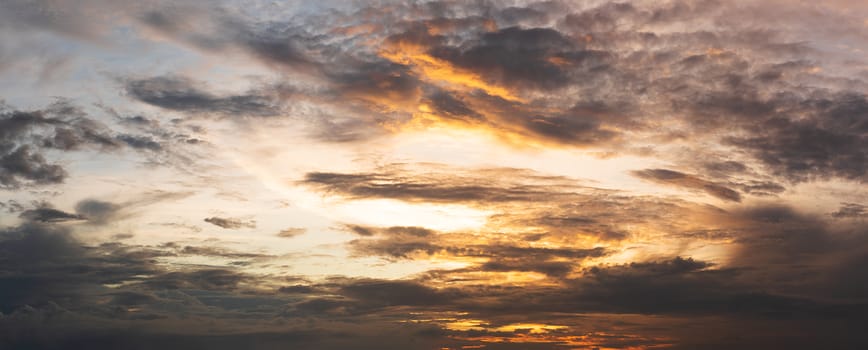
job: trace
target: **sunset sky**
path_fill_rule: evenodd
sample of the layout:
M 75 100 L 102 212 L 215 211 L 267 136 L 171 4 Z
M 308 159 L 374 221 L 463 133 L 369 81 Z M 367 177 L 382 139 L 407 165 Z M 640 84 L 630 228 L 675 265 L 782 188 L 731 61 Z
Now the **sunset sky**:
M 811 1 L 782 0 L 562 1 L 300 1 L 0 0 L 0 349 L 375 349 L 379 350 L 678 349 L 868 349 L 868 2 L 857 0 Z

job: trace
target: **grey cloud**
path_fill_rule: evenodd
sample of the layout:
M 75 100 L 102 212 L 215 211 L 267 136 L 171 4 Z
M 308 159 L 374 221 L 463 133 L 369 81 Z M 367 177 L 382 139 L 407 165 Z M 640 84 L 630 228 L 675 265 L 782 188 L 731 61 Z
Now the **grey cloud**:
M 2 14 L 3 24 L 0 28 L 16 28 L 17 30 L 46 31 L 79 39 L 96 41 L 102 38 L 104 33 L 102 31 L 107 22 L 92 18 L 85 20 L 87 18 L 84 6 L 69 6 L 65 4 L 48 1 L 21 1 L 15 0 L 2 3 L 0 9 Z M 91 1 L 86 5 L 117 9 L 122 8 L 124 4 L 106 1 Z
M 556 30 L 545 28 L 528 28 L 510 27 L 495 32 L 482 34 L 477 41 L 459 49 L 450 47 L 437 47 L 430 49 L 434 55 L 452 62 L 459 66 L 487 75 L 495 82 L 539 88 L 553 88 L 566 85 L 569 81 L 569 73 L 547 59 L 563 54 L 570 58 L 575 57 L 579 60 L 586 60 L 590 54 L 582 51 L 575 52 L 574 42 Z
M 223 96 L 215 95 L 205 90 L 192 80 L 175 76 L 163 76 L 144 79 L 126 81 L 126 91 L 129 96 L 145 103 L 170 110 L 195 113 L 208 113 L 232 117 L 259 116 L 273 116 L 279 114 L 280 108 L 276 101 L 271 96 L 252 91 L 246 94 Z
M 119 213 L 122 208 L 121 206 L 114 203 L 92 199 L 87 199 L 76 203 L 75 210 L 78 216 L 82 217 L 93 223 L 100 224 L 104 224 L 115 218 Z
M 667 169 L 648 169 L 644 170 L 632 172 L 633 175 L 645 179 L 665 184 L 678 186 L 703 191 L 708 194 L 723 200 L 739 202 L 742 199 L 739 193 L 725 186 L 699 178 L 695 176 Z
M 37 223 L 32 223 L 0 231 L 0 297 L 0 345 L 13 348 L 56 349 L 72 345 L 100 349 L 117 347 L 156 346 L 173 348 L 237 346 L 242 343 L 259 348 L 298 346 L 325 349 L 357 348 L 400 349 L 418 345 L 420 341 L 438 342 L 441 337 L 417 338 L 418 326 L 404 326 L 378 334 L 395 325 L 388 317 L 381 317 L 378 313 L 393 304 L 416 304 L 412 298 L 442 294 L 412 282 L 356 281 L 313 286 L 309 289 L 296 286 L 280 292 L 286 296 L 251 293 L 245 286 L 255 281 L 251 276 L 234 269 L 211 267 L 166 270 L 155 262 L 155 258 L 175 254 L 173 246 L 157 249 L 113 243 L 92 247 L 75 240 L 67 228 Z M 337 292 L 359 314 L 348 319 L 346 313 L 326 314 L 323 307 L 306 314 L 302 310 L 317 298 L 299 302 L 297 295 L 319 296 Z M 217 329 L 232 336 L 210 336 Z M 389 292 L 377 292 L 378 287 L 389 287 Z M 297 308 L 281 309 L 286 304 L 295 304 Z M 295 327 L 302 319 L 307 326 Z M 166 332 L 167 327 L 181 331 Z M 359 324 L 359 316 L 368 321 Z M 395 335 L 408 338 L 399 341 Z M 210 324 L 200 328 L 203 321 Z
M 91 251 L 72 238 L 68 229 L 40 224 L 31 223 L 0 232 L 0 254 L 5 262 L 2 269 L 4 278 L 0 279 L 0 292 L 3 296 L 0 305 L 0 310 L 5 313 L 26 305 L 39 306 L 52 301 L 65 304 L 72 305 L 92 297 L 94 292 L 102 289 L 101 283 L 115 283 L 126 280 L 135 280 L 134 275 L 150 273 L 152 269 L 148 264 L 132 256 L 110 255 L 100 258 L 91 255 Z
M 748 181 L 741 183 L 735 183 L 731 185 L 741 190 L 744 193 L 762 196 L 772 196 L 780 193 L 786 191 L 786 189 L 783 185 L 769 181 Z
M 56 222 L 74 220 L 81 220 L 85 218 L 82 216 L 65 212 L 51 208 L 37 208 L 35 209 L 25 210 L 18 216 L 30 221 L 49 222 Z
M 437 290 L 412 281 L 355 280 L 343 284 L 339 289 L 342 294 L 352 298 L 358 299 L 363 302 L 365 306 L 369 307 L 373 306 L 380 307 L 392 305 L 411 305 L 416 306 L 441 305 L 461 295 L 458 290 Z
M 228 269 L 203 269 L 201 270 L 179 272 L 170 272 L 145 280 L 144 284 L 150 288 L 157 289 L 194 289 L 217 290 L 233 290 L 237 288 L 238 284 L 249 278 L 244 274 Z
M 436 111 L 439 115 L 454 119 L 461 120 L 472 121 L 484 119 L 484 117 L 477 112 L 471 109 L 465 102 L 446 91 L 437 91 L 426 98 L 435 112 Z
M 854 203 L 841 203 L 841 204 L 838 210 L 830 214 L 832 216 L 836 218 L 858 218 L 868 216 L 868 209 L 865 205 Z
M 238 35 L 238 43 L 243 47 L 250 51 L 254 56 L 259 58 L 266 62 L 287 67 L 310 68 L 314 65 L 311 59 L 307 57 L 304 47 L 299 42 L 304 40 L 300 35 L 285 30 L 281 32 L 275 29 L 262 32 L 254 32 L 244 31 Z
M 395 104 L 400 104 L 415 101 L 419 96 L 421 83 L 417 77 L 413 74 L 408 66 L 390 62 L 382 59 L 350 61 L 348 68 L 340 69 L 335 72 L 326 73 L 326 78 L 334 85 L 332 89 L 340 96 L 356 99 L 377 105 L 384 105 L 388 107 Z
M 208 217 L 204 219 L 204 221 L 219 227 L 226 229 L 233 229 L 252 228 L 256 228 L 256 222 L 251 220 L 247 221 L 237 218 Z
M 74 345 L 79 347 L 97 350 L 123 348 L 158 348 L 170 350 L 193 349 L 229 350 L 247 347 L 258 349 L 273 350 L 287 348 L 335 350 L 351 348 L 366 350 L 397 350 L 418 347 L 433 348 L 446 344 L 460 346 L 468 343 L 438 337 L 434 338 L 422 335 L 414 336 L 417 332 L 430 328 L 422 325 L 402 325 L 396 326 L 384 320 L 368 321 L 364 325 L 341 322 L 329 324 L 314 323 L 308 327 L 290 326 L 262 331 L 229 332 L 218 334 L 206 334 L 206 332 L 172 332 L 123 328 L 104 325 L 102 329 L 96 328 L 72 327 L 68 325 L 55 325 L 42 329 L 10 324 L 10 329 L 25 333 L 38 334 L 38 337 L 8 337 L 4 344 L 17 349 L 62 349 Z M 195 322 L 190 321 L 186 326 L 194 326 Z
M 98 225 L 103 225 L 135 215 L 135 210 L 143 206 L 151 205 L 155 203 L 183 198 L 191 194 L 190 193 L 176 192 L 152 191 L 137 195 L 134 199 L 122 202 L 113 202 L 91 198 L 84 199 L 77 202 L 75 206 L 75 215 L 83 219 L 86 219 L 88 223 Z
M 28 146 L 19 146 L 15 150 L 0 157 L 0 183 L 5 187 L 18 187 L 22 180 L 39 185 L 61 183 L 67 176 L 65 169 L 58 165 L 48 163 L 46 159 L 39 153 L 33 153 Z
M 146 136 L 141 136 L 125 134 L 117 135 L 117 139 L 122 142 L 133 148 L 141 149 L 145 149 L 154 151 L 158 151 L 162 149 L 161 144 L 155 141 L 151 138 Z
M 451 175 L 447 172 L 439 173 L 430 173 L 423 175 L 405 171 L 391 171 L 347 174 L 337 173 L 315 172 L 306 174 L 301 183 L 317 188 L 326 193 L 333 193 L 354 198 L 389 198 L 410 201 L 459 202 L 491 203 L 529 201 L 543 199 L 551 200 L 565 194 L 555 189 L 565 184 L 557 182 L 565 179 L 549 179 L 536 175 L 527 175 L 514 172 L 515 169 L 488 169 L 493 173 L 501 172 L 503 183 L 492 182 L 489 178 L 484 181 L 477 177 L 463 177 L 459 175 Z M 514 178 L 528 182 L 551 180 L 549 185 L 528 184 L 508 182 Z
M 558 116 L 553 117 L 539 116 L 533 116 L 524 125 L 529 131 L 546 139 L 553 140 L 570 144 L 583 145 L 597 145 L 602 144 L 616 136 L 616 132 L 601 128 L 599 121 L 592 118 L 584 118 L 578 115 L 568 117 Z
M 745 164 L 735 161 L 722 161 L 718 162 L 711 162 L 704 164 L 704 168 L 709 171 L 718 173 L 727 174 L 740 173 L 744 172 L 749 169 Z
M 174 253 L 179 256 L 190 255 L 194 255 L 214 257 L 219 257 L 237 259 L 252 259 L 269 257 L 269 255 L 254 253 L 242 252 L 218 247 L 204 246 L 190 246 L 190 245 L 179 247 L 175 244 L 165 244 L 160 247 L 163 248 L 175 248 Z
M 834 10 L 815 16 L 812 8 L 800 5 L 782 6 L 790 15 L 775 20 L 776 26 L 768 27 L 766 15 L 776 10 L 776 4 L 747 3 L 733 7 L 714 1 L 675 1 L 663 4 L 650 2 L 585 4 L 546 2 L 511 6 L 439 2 L 427 4 L 389 4 L 388 11 L 364 6 L 349 6 L 313 16 L 259 22 L 224 9 L 201 9 L 201 15 L 191 15 L 194 4 L 150 8 L 137 16 L 143 25 L 211 53 L 231 54 L 240 50 L 268 65 L 313 78 L 324 85 L 322 90 L 308 91 L 314 104 L 340 102 L 352 107 L 338 120 L 326 117 L 313 125 L 315 138 L 339 142 L 360 141 L 379 134 L 380 125 L 405 122 L 419 102 L 425 102 L 445 118 L 484 123 L 498 132 L 516 133 L 566 145 L 612 147 L 616 151 L 636 140 L 666 138 L 655 125 L 678 125 L 678 130 L 665 130 L 692 139 L 719 144 L 763 162 L 768 172 L 795 182 L 837 177 L 858 181 L 862 180 L 864 105 L 864 82 L 857 78 L 839 79 L 814 69 L 828 59 L 816 35 L 858 33 L 863 25 L 855 15 Z M 234 95 L 217 95 L 185 79 L 171 76 L 127 81 L 126 91 L 131 97 L 162 108 L 193 113 L 268 116 L 280 114 L 279 93 L 258 90 Z M 379 58 L 374 46 L 379 43 L 419 45 L 426 53 L 481 76 L 488 83 L 514 88 L 526 100 L 501 109 L 498 117 L 488 109 L 494 102 L 480 102 L 479 92 L 436 91 L 445 88 L 423 80 L 410 66 Z M 615 101 L 631 110 L 592 114 L 571 107 L 598 101 Z M 830 18 L 823 31 L 806 32 L 788 18 Z M 384 100 L 406 104 L 397 111 L 383 114 Z M 534 90 L 564 91 L 541 98 Z M 369 24 L 373 26 L 362 33 L 348 29 Z M 855 35 L 847 39 L 860 43 L 864 36 Z M 690 29 L 676 31 L 667 30 L 674 25 Z M 320 23 L 342 23 L 333 28 Z
M 60 100 L 40 110 L 23 111 L 0 108 L 0 186 L 8 188 L 16 188 L 29 185 L 42 185 L 62 183 L 69 175 L 64 167 L 49 160 L 45 156 L 47 150 L 73 151 L 94 150 L 103 152 L 118 150 L 126 146 L 132 149 L 146 149 L 152 151 L 160 151 L 164 147 L 158 142 L 148 137 L 128 134 L 113 135 L 112 130 L 90 117 L 82 110 L 66 101 Z
M 11 213 L 19 212 L 24 210 L 24 206 L 22 204 L 15 200 L 9 200 L 4 202 L 0 202 L 0 209 L 4 209 L 6 212 Z
M 832 176 L 863 181 L 868 157 L 865 133 L 868 132 L 868 101 L 863 94 L 847 94 L 825 98 L 802 100 L 799 105 L 793 106 L 795 113 L 805 113 L 811 117 L 796 121 L 779 117 L 767 119 L 755 135 L 740 138 L 736 137 L 730 138 L 729 142 L 750 152 L 772 169 L 776 173 L 795 181 Z
M 306 285 L 293 285 L 291 286 L 284 286 L 279 288 L 277 292 L 284 293 L 288 293 L 305 294 L 312 293 L 317 290 L 313 287 Z
M 419 227 L 393 227 L 383 228 L 355 226 L 351 224 L 350 229 L 366 238 L 351 241 L 348 246 L 354 254 L 362 256 L 379 256 L 388 259 L 414 259 L 434 255 L 447 255 L 462 258 L 486 258 L 485 262 L 469 266 L 466 271 L 533 271 L 554 276 L 562 276 L 568 273 L 584 259 L 604 256 L 609 253 L 603 248 L 580 249 L 576 248 L 546 248 L 515 245 L 507 245 L 499 243 L 481 244 L 452 244 L 435 231 Z

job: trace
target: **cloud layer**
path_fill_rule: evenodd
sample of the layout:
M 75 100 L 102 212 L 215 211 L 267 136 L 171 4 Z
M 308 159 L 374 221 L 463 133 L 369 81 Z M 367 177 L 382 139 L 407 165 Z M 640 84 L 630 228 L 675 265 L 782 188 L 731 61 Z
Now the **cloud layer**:
M 91 0 L 78 3 L 12 0 L 0 6 L 0 348 L 179 349 L 854 349 L 868 347 L 868 274 L 868 124 L 867 7 L 859 1 L 837 0 L 817 4 L 783 1 L 463 1 L 277 3 L 257 1 L 219 3 Z

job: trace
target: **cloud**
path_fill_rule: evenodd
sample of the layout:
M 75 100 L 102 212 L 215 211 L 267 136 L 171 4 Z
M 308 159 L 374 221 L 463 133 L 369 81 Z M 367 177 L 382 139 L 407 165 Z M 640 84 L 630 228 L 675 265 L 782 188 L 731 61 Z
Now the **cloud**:
M 444 259 L 466 260 L 470 258 L 477 261 L 462 270 L 467 272 L 478 271 L 526 271 L 537 272 L 552 276 L 563 276 L 570 272 L 585 259 L 605 256 L 609 253 L 603 247 L 589 248 L 548 248 L 506 244 L 497 242 L 470 244 L 464 241 L 467 237 L 460 233 L 442 233 L 420 227 L 405 227 L 399 226 L 383 228 L 349 225 L 350 230 L 365 238 L 353 240 L 348 243 L 349 249 L 353 254 L 361 256 L 378 256 L 388 259 L 408 259 L 423 260 L 433 256 Z
M 855 203 L 841 203 L 840 208 L 836 211 L 830 214 L 832 216 L 836 218 L 857 218 L 862 217 L 868 215 L 868 208 L 864 205 L 859 204 Z
M 39 223 L 31 223 L 0 231 L 0 257 L 4 262 L 0 279 L 0 345 L 18 348 L 53 348 L 77 344 L 99 349 L 125 344 L 132 346 L 151 344 L 171 348 L 211 345 L 215 348 L 230 348 L 242 343 L 252 342 L 268 347 L 296 346 L 339 349 L 348 347 L 400 349 L 423 341 L 436 342 L 438 338 L 413 338 L 419 327 L 411 326 L 394 328 L 396 324 L 376 315 L 364 316 L 369 321 L 361 323 L 319 313 L 302 318 L 295 310 L 285 313 L 283 307 L 289 303 L 298 303 L 298 299 L 249 293 L 246 286 L 254 280 L 251 276 L 229 268 L 164 269 L 153 260 L 165 252 L 117 243 L 89 247 L 74 239 L 67 228 Z M 345 296 L 361 302 L 360 307 L 370 310 L 382 307 L 386 299 L 377 296 L 374 282 L 360 281 L 336 286 Z M 394 282 L 389 298 L 413 292 L 411 285 Z M 216 337 L 209 335 L 215 326 L 233 335 Z M 292 326 L 303 318 L 308 322 L 305 327 Z M 216 321 L 207 327 L 199 327 L 204 320 Z M 393 334 L 389 337 L 380 333 L 384 327 Z M 250 317 L 260 320 L 251 325 Z M 411 299 L 397 299 L 404 304 Z
M 217 290 L 233 290 L 237 288 L 239 284 L 247 278 L 244 274 L 228 269 L 202 269 L 198 270 L 181 272 L 170 272 L 151 278 L 144 282 L 148 287 L 156 289 L 194 289 Z
M 24 206 L 22 204 L 15 200 L 9 200 L 4 202 L 0 202 L 0 209 L 4 209 L 7 213 L 12 213 L 19 212 L 24 210 Z
M 604 58 L 605 54 L 584 51 L 574 46 L 575 42 L 556 30 L 548 28 L 532 28 L 510 27 L 495 31 L 481 34 L 477 41 L 459 49 L 451 47 L 433 47 L 429 49 L 434 56 L 444 59 L 460 67 L 488 76 L 494 82 L 516 86 L 549 89 L 566 85 L 569 81 L 569 72 L 553 58 L 559 58 L 564 61 L 583 61 Z M 595 54 L 600 56 L 592 59 Z
M 314 187 L 326 193 L 334 193 L 356 199 L 371 198 L 387 198 L 407 201 L 484 203 L 515 202 L 549 199 L 565 195 L 557 187 L 570 187 L 569 182 L 562 178 L 549 178 L 535 174 L 525 174 L 515 169 L 480 169 L 485 172 L 502 175 L 500 182 L 494 182 L 490 179 L 478 176 L 464 176 L 446 171 L 417 174 L 411 169 L 384 169 L 380 172 L 362 173 L 339 173 L 317 172 L 308 173 L 300 183 Z M 537 184 L 533 182 L 544 182 L 547 184 Z
M 5 154 L 0 157 L 0 183 L 5 187 L 15 187 L 19 186 L 22 180 L 30 182 L 37 185 L 47 184 L 60 183 L 67 177 L 67 172 L 59 165 L 48 163 L 44 157 L 38 153 L 33 153 L 28 146 L 21 146 L 9 153 Z
M 256 222 L 251 220 L 252 221 L 246 221 L 242 219 L 236 218 L 209 217 L 208 217 L 204 219 L 204 221 L 223 228 L 226 229 L 233 229 L 252 228 L 256 228 Z
M 144 79 L 126 81 L 126 91 L 129 96 L 145 103 L 165 109 L 186 112 L 206 114 L 212 114 L 239 118 L 249 116 L 272 116 L 278 114 L 280 109 L 271 96 L 265 95 L 252 91 L 246 94 L 222 96 L 215 95 L 206 91 L 193 81 L 186 78 L 175 76 L 162 76 Z
M 140 136 L 125 134 L 116 136 L 118 140 L 125 143 L 130 147 L 138 149 L 145 149 L 154 151 L 158 151 L 162 149 L 162 146 L 151 138 L 146 136 Z
M 91 255 L 91 251 L 72 237 L 68 229 L 39 223 L 27 223 L 21 226 L 0 231 L 0 254 L 6 262 L 2 268 L 4 277 L 0 279 L 0 292 L 3 296 L 0 306 L 0 311 L 7 313 L 25 305 L 38 306 L 51 302 L 76 304 L 95 297 L 94 293 L 102 289 L 101 285 L 135 279 L 134 275 L 153 272 L 150 265 L 132 255 L 125 256 L 121 253 L 100 258 Z M 96 270 L 97 274 L 89 273 Z
M 144 150 L 155 152 L 165 151 L 165 146 L 158 141 L 146 136 L 122 133 L 116 133 L 111 129 L 91 117 L 78 107 L 64 100 L 59 100 L 40 110 L 24 111 L 0 108 L 0 166 L 0 186 L 11 189 L 32 185 L 47 185 L 63 183 L 69 175 L 65 168 L 45 156 L 53 151 L 71 152 L 76 151 L 89 151 L 108 152 L 121 150 L 125 147 L 136 150 Z
M 735 162 L 758 160 L 770 174 L 795 182 L 832 177 L 860 180 L 861 118 L 865 96 L 816 70 L 815 62 L 827 59 L 804 35 L 797 24 L 781 20 L 779 30 L 756 30 L 762 14 L 771 12 L 774 5 L 746 4 L 747 10 L 708 1 L 680 1 L 666 4 L 648 2 L 587 5 L 555 3 L 508 7 L 490 4 L 389 5 L 389 13 L 374 8 L 349 6 L 326 16 L 335 27 L 315 25 L 310 18 L 259 23 L 224 11 L 205 11 L 201 17 L 159 9 L 138 17 L 144 25 L 212 54 L 245 53 L 269 67 L 297 74 L 317 88 L 295 91 L 318 109 L 335 113 L 311 113 L 311 136 L 325 141 L 350 142 L 364 140 L 407 127 L 460 122 L 523 143 L 605 148 L 612 152 L 629 152 L 651 138 L 668 147 L 671 133 L 741 153 Z M 127 81 L 129 96 L 162 108 L 196 114 L 243 115 L 277 115 L 281 109 L 276 94 L 267 88 L 240 94 L 215 94 L 186 78 L 166 76 Z M 847 33 L 862 25 L 847 15 L 833 11 L 835 32 Z M 733 193 L 713 186 L 709 190 L 724 200 L 735 200 Z M 665 28 L 676 24 L 698 29 L 672 32 Z M 811 10 L 800 6 L 788 6 L 793 14 Z M 757 195 L 772 195 L 774 191 L 756 190 Z M 548 97 L 539 99 L 538 91 L 548 92 Z M 673 127 L 661 130 L 660 122 Z M 721 24 L 709 31 L 709 23 Z M 664 73 L 656 67 L 672 67 Z M 767 126 L 753 129 L 757 122 Z
M 742 197 L 738 192 L 727 187 L 687 174 L 676 171 L 665 169 L 644 169 L 646 170 L 633 171 L 632 174 L 640 178 L 664 184 L 677 186 L 706 192 L 706 193 L 722 200 L 740 202 Z
M 296 227 L 291 227 L 282 230 L 276 235 L 279 237 L 286 238 L 290 238 L 305 234 L 308 230 L 306 228 Z
M 93 0 L 74 4 L 12 1 L 0 4 L 0 38 L 0 72 L 15 72 L 23 55 L 16 42 L 35 42 L 90 57 L 113 58 L 107 69 L 138 70 L 140 60 L 114 60 L 130 53 L 112 40 L 131 39 L 140 54 L 183 52 L 183 67 L 212 67 L 221 74 L 262 74 L 281 82 L 233 92 L 199 82 L 196 68 L 179 75 L 127 76 L 120 87 L 127 98 L 153 107 L 150 114 L 98 106 L 109 118 L 101 118 L 63 101 L 35 110 L 0 109 L 0 190 L 13 194 L 0 207 L 25 223 L 0 230 L 0 348 L 235 348 L 390 349 L 440 348 L 535 349 L 600 348 L 865 348 L 868 253 L 861 188 L 866 178 L 866 89 L 864 4 L 842 0 L 819 4 L 690 0 L 587 3 L 549 1 L 536 3 L 440 2 L 299 6 L 222 4 L 211 8 L 188 2 L 139 4 Z M 33 188 L 68 183 L 67 188 L 81 191 L 66 152 L 136 152 L 158 166 L 204 161 L 223 167 L 212 155 L 192 151 L 211 143 L 189 120 L 238 123 L 232 137 L 247 138 L 261 116 L 274 125 L 300 127 L 311 138 L 377 163 L 393 161 L 381 146 L 397 144 L 387 139 L 403 132 L 481 134 L 518 148 L 561 152 L 578 157 L 604 154 L 613 160 L 671 165 L 630 172 L 639 179 L 712 196 L 726 202 L 726 210 L 678 198 L 637 195 L 602 184 L 510 168 L 461 168 L 415 163 L 385 165 L 365 171 L 307 169 L 298 185 L 344 201 L 385 199 L 449 208 L 465 206 L 488 213 L 480 226 L 443 232 L 420 226 L 370 226 L 340 221 L 354 236 L 345 244 L 354 273 L 411 274 L 399 279 L 330 276 L 311 279 L 286 274 L 310 268 L 291 254 L 280 256 L 184 241 L 136 246 L 131 243 L 169 237 L 104 231 L 146 206 L 189 194 L 152 192 L 125 201 L 85 198 L 71 212 L 41 205 L 27 210 L 17 200 L 54 195 Z M 822 197 L 813 203 L 795 201 L 814 191 L 840 187 L 849 191 L 837 209 Z M 204 221 L 226 229 L 255 229 L 252 218 L 212 217 Z M 38 59 L 40 81 L 52 75 L 73 58 Z M 72 95 L 87 101 L 113 95 L 84 88 Z M 13 94 L 35 98 L 63 87 L 48 86 L 34 95 L 25 85 Z M 289 227 L 275 234 L 283 238 L 301 236 L 305 229 Z M 557 169 L 596 172 L 577 164 L 551 164 Z M 214 178 L 200 171 L 183 172 L 209 182 Z M 101 243 L 95 237 L 114 237 L 116 241 Z
M 832 176 L 860 181 L 864 181 L 866 158 L 865 117 L 868 113 L 868 102 L 865 95 L 855 94 L 836 95 L 811 98 L 800 101 L 800 105 L 786 107 L 795 109 L 794 113 L 803 114 L 809 117 L 798 120 L 776 117 L 767 119 L 753 136 L 729 138 L 729 142 L 750 152 L 772 169 L 775 173 L 793 180 L 804 180 Z
M 107 223 L 116 217 L 122 208 L 122 206 L 109 202 L 92 199 L 87 199 L 76 203 L 75 210 L 78 216 L 85 218 L 92 223 L 101 224 Z
M 81 220 L 85 218 L 79 215 L 63 212 L 63 211 L 51 208 L 37 208 L 23 211 L 19 216 L 20 217 L 30 221 L 49 222 L 57 222 L 73 220 Z

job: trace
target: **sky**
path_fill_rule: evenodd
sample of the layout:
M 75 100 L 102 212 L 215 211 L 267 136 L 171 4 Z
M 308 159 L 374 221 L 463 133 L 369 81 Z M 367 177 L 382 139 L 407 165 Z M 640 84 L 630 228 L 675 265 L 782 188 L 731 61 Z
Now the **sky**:
M 783 0 L 559 1 L 319 1 L 1 0 L 0 5 L 0 349 L 489 349 L 868 349 L 868 3 L 858 0 L 810 1 Z

